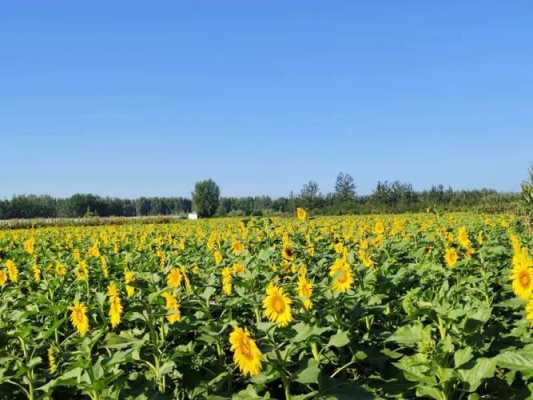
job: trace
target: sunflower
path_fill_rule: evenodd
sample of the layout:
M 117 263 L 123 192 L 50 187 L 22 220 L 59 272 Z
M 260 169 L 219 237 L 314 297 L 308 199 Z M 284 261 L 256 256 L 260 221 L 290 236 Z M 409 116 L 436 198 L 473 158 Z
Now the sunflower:
M 344 254 L 345 250 L 345 247 L 343 243 L 342 242 L 338 242 L 336 243 L 335 243 L 333 247 L 334 247 L 336 253 L 341 255 Z
M 261 372 L 263 355 L 253 339 L 250 335 L 247 329 L 243 329 L 236 326 L 231 333 L 229 339 L 233 353 L 233 359 L 235 363 L 239 368 L 240 371 L 245 375 L 256 376 Z
M 31 255 L 34 253 L 35 241 L 35 239 L 34 238 L 30 238 L 24 242 L 24 248 L 27 253 Z
M 361 262 L 364 266 L 369 268 L 374 266 L 374 262 L 371 258 L 368 253 L 364 248 L 360 248 L 358 251 L 358 257 Z
M 89 249 L 87 255 L 89 257 L 95 257 L 97 258 L 101 256 L 98 242 L 94 242 L 94 243 Z
M 85 260 L 81 260 L 76 270 L 76 274 L 77 280 L 82 281 L 87 281 L 89 277 L 89 268 L 87 263 Z
M 0 269 L 0 286 L 2 286 L 6 283 L 8 278 L 6 272 L 5 273 L 4 269 Z
M 296 216 L 298 220 L 302 221 L 306 220 L 308 216 L 306 211 L 305 210 L 305 209 L 299 207 L 299 208 L 296 209 Z
M 41 280 L 41 270 L 37 264 L 35 264 L 32 266 L 32 270 L 34 277 L 34 279 L 38 284 Z
M 526 263 L 513 269 L 512 276 L 512 287 L 515 295 L 527 301 L 533 292 L 533 268 L 528 267 Z
M 13 282 L 17 282 L 18 280 L 18 269 L 15 263 L 11 260 L 7 260 L 5 264 L 8 272 L 8 276 L 11 281 Z
M 108 285 L 107 293 L 109 300 L 109 317 L 113 328 L 117 326 L 120 322 L 123 309 L 120 298 L 119 291 L 115 283 L 113 282 Z
M 100 265 L 103 277 L 107 279 L 109 275 L 109 271 L 107 259 L 105 256 L 101 256 L 100 259 Z
M 110 298 L 119 296 L 119 292 L 117 287 L 115 283 L 113 282 L 112 282 L 108 285 L 107 290 L 107 296 Z
M 222 271 L 222 284 L 223 292 L 226 296 L 230 296 L 232 293 L 232 268 L 230 267 L 224 267 Z
M 71 312 L 71 316 L 70 317 L 72 324 L 76 329 L 81 336 L 82 336 L 88 331 L 89 327 L 89 321 L 87 315 L 87 308 L 82 302 L 81 304 L 77 299 L 70 308 Z
M 245 267 L 240 263 L 234 263 L 233 266 L 233 273 L 236 274 L 241 274 L 245 272 Z
M 282 256 L 285 260 L 290 261 L 292 261 L 294 258 L 294 253 L 292 247 L 288 244 L 287 244 L 283 246 L 282 251 Z
M 135 279 L 135 274 L 133 271 L 125 270 L 124 273 L 124 281 L 126 285 L 126 292 L 128 297 L 132 297 L 134 295 L 135 291 L 135 287 L 131 285 L 128 284 L 132 283 Z
M 333 279 L 332 287 L 335 292 L 342 293 L 348 291 L 351 287 L 353 282 L 353 278 L 351 269 L 346 259 L 343 257 L 337 259 L 331 267 L 329 274 Z
M 298 280 L 298 294 L 303 301 L 304 308 L 309 311 L 313 306 L 311 299 L 313 288 L 312 284 L 307 278 L 305 274 L 300 274 Z
M 59 262 L 58 261 L 55 265 L 55 272 L 57 276 L 61 277 L 66 275 L 66 269 L 65 265 Z
M 458 260 L 458 256 L 457 251 L 453 248 L 447 247 L 445 250 L 445 261 L 448 267 L 453 268 L 456 264 Z
M 513 251 L 516 254 L 520 253 L 521 249 L 521 245 L 520 240 L 518 236 L 514 234 L 512 234 L 511 237 L 511 243 Z
M 221 263 L 223 260 L 223 256 L 221 252 L 217 250 L 214 253 L 214 258 L 215 262 L 217 265 Z
M 239 254 L 244 250 L 244 246 L 243 245 L 240 241 L 237 240 L 233 242 L 232 246 L 232 250 L 234 254 Z
M 123 309 L 120 298 L 119 296 L 113 296 L 109 298 L 109 304 L 110 306 L 109 311 L 109 315 L 111 323 L 111 325 L 113 328 L 117 326 L 120 322 Z
M 374 233 L 377 235 L 383 235 L 385 231 L 385 227 L 383 221 L 377 221 L 374 227 Z
M 180 269 L 173 267 L 169 272 L 167 276 L 167 283 L 169 287 L 174 288 L 179 288 L 181 284 L 182 279 L 182 275 Z
M 180 305 L 175 297 L 172 293 L 168 292 L 164 292 L 161 296 L 165 298 L 166 304 L 166 308 L 168 313 L 166 318 L 171 325 L 176 322 L 181 321 L 182 318 L 180 309 Z
M 469 250 L 471 247 L 471 242 L 469 238 L 468 232 L 464 226 L 463 226 L 458 229 L 458 235 L 457 239 L 459 244 L 466 250 Z
M 287 326 L 292 320 L 291 304 L 292 302 L 285 294 L 282 288 L 270 283 L 266 290 L 267 295 L 263 301 L 263 307 L 265 310 L 265 314 L 268 319 L 282 327 Z
M 55 351 L 53 347 L 49 347 L 48 350 L 48 357 L 49 371 L 52 375 L 53 374 L 57 371 L 57 362 L 55 354 Z

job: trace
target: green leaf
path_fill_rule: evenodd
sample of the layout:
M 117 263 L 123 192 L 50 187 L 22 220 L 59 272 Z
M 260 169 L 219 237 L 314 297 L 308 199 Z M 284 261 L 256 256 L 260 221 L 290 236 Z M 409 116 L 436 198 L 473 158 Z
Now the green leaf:
M 460 377 L 464 382 L 468 383 L 469 388 L 469 392 L 474 392 L 482 384 L 484 380 L 493 376 L 496 370 L 496 361 L 493 357 L 492 359 L 486 358 L 479 358 L 473 368 L 466 370 L 457 370 Z
M 309 359 L 305 368 L 299 372 L 295 380 L 300 383 L 307 384 L 318 383 L 318 379 L 320 372 L 319 363 L 314 359 Z
M 515 351 L 506 351 L 500 354 L 496 358 L 496 362 L 499 367 L 520 371 L 533 371 L 533 351 L 522 351 L 519 350 Z
M 320 380 L 320 395 L 318 398 L 325 400 L 373 400 L 374 396 L 362 387 L 350 381 L 342 379 L 333 379 L 323 375 Z
M 446 394 L 442 391 L 439 389 L 435 387 L 426 386 L 422 385 L 423 386 L 418 386 L 416 389 L 416 393 L 417 397 L 428 397 L 432 398 L 436 400 L 447 400 Z
M 337 333 L 330 337 L 330 339 L 328 343 L 328 347 L 333 346 L 338 348 L 346 346 L 350 341 L 348 334 L 346 331 L 340 331 L 340 329 Z
M 301 322 L 293 326 L 293 328 L 297 333 L 296 337 L 293 337 L 291 341 L 296 343 L 301 342 L 306 340 L 312 336 L 319 336 L 326 331 L 330 329 L 326 327 L 321 327 L 314 325 L 312 326 Z
M 31 359 L 30 360 L 27 365 L 27 368 L 32 368 L 36 366 L 42 362 L 42 358 L 40 357 L 35 357 Z
M 263 397 L 257 394 L 255 390 L 252 385 L 248 385 L 246 389 L 239 392 L 233 396 L 233 400 L 255 400 L 268 399 L 271 397 L 267 395 Z
M 216 293 L 216 289 L 213 287 L 209 286 L 200 294 L 200 298 L 201 297 L 207 301 L 211 298 L 212 295 Z
M 461 349 L 455 352 L 454 357 L 454 364 L 456 368 L 460 367 L 465 364 L 472 359 L 473 355 L 472 354 L 472 350 L 470 347 L 466 347 L 468 348 Z
M 414 347 L 425 339 L 430 337 L 430 326 L 424 328 L 421 322 L 417 322 L 411 325 L 401 327 L 397 329 L 395 333 L 385 340 L 388 341 L 393 341 L 401 345 L 408 347 Z

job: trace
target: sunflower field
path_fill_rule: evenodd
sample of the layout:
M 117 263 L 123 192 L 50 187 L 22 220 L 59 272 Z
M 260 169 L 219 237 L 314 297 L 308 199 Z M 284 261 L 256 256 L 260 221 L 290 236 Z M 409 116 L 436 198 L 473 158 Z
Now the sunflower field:
M 533 236 L 521 219 L 510 215 L 446 214 L 389 215 L 311 218 L 300 208 L 295 218 L 217 219 L 160 224 L 83 227 L 49 227 L 0 231 L 0 399 L 294 399 L 533 399 L 533 261 L 531 255 Z

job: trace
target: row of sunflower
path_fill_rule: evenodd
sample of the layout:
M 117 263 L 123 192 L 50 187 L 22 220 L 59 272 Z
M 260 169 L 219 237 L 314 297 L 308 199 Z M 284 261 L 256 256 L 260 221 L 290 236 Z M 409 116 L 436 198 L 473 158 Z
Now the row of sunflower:
M 313 218 L 301 208 L 294 219 L 227 219 L 183 222 L 172 224 L 58 228 L 0 231 L 0 360 L 0 392 L 11 398 L 89 398 L 94 399 L 187 398 L 369 398 L 426 397 L 442 399 L 474 396 L 522 395 L 533 391 L 533 350 L 531 337 L 533 318 L 533 265 L 528 253 L 533 237 L 519 218 L 507 215 L 490 216 L 473 214 L 328 217 Z

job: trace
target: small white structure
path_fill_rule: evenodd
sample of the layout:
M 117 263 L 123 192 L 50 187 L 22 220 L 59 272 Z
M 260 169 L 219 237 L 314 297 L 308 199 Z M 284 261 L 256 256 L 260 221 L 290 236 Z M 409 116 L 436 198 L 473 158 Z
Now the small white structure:
M 195 212 L 191 212 L 193 213 L 188 213 L 188 217 L 186 217 L 190 220 L 197 220 L 198 218 L 198 214 Z

